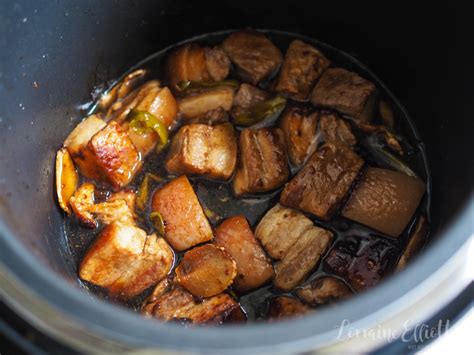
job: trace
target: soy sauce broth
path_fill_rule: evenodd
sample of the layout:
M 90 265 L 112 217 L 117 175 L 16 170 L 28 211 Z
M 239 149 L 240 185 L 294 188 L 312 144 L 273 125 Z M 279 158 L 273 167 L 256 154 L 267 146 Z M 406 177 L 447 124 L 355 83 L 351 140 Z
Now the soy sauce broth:
M 395 265 L 408 240 L 410 234 L 420 215 L 426 215 L 429 224 L 430 216 L 430 203 L 431 179 L 423 143 L 420 139 L 413 122 L 399 102 L 378 78 L 367 68 L 355 58 L 331 46 L 301 35 L 273 30 L 259 30 L 267 35 L 274 44 L 284 53 L 293 39 L 300 39 L 320 49 L 332 62 L 332 66 L 341 67 L 357 73 L 375 84 L 380 94 L 380 101 L 385 101 L 393 111 L 394 121 L 394 131 L 406 141 L 406 150 L 403 160 L 426 184 L 426 193 L 417 211 L 404 232 L 399 238 L 392 238 L 337 215 L 330 221 L 323 221 L 309 214 L 305 214 L 317 225 L 328 229 L 334 233 L 334 238 L 331 246 L 321 260 L 318 266 L 302 285 L 324 275 L 332 275 L 324 266 L 325 259 L 337 242 L 356 236 L 364 238 L 380 239 L 392 244 L 397 252 L 389 263 Z M 281 189 L 268 193 L 237 198 L 233 195 L 231 182 L 218 182 L 199 177 L 188 176 L 203 207 L 212 211 L 218 217 L 209 219 L 214 229 L 223 220 L 234 215 L 243 214 L 248 220 L 253 230 L 266 212 L 278 202 Z M 109 86 L 109 90 L 128 73 L 141 68 L 150 71 L 148 78 L 163 80 L 164 76 L 163 66 L 167 55 L 178 46 L 191 42 L 212 46 L 221 43 L 232 31 L 222 31 L 198 36 L 181 42 L 157 52 L 142 61 Z M 80 226 L 74 218 L 66 218 L 64 222 L 64 235 L 68 248 L 70 262 L 77 268 L 89 245 L 100 232 L 101 228 L 91 231 Z M 275 289 L 271 283 L 242 295 L 236 295 L 249 321 L 262 319 L 266 312 L 269 299 L 278 295 L 289 294 Z M 146 159 L 142 169 L 129 186 L 137 190 L 147 171 L 165 178 L 165 182 L 152 185 L 154 189 L 149 196 L 160 186 L 174 177 L 167 173 L 163 163 L 167 153 L 167 148 L 158 154 L 150 154 Z M 387 168 L 387 165 L 362 144 L 357 144 L 356 151 L 369 165 Z M 153 228 L 148 218 L 150 211 L 150 200 L 147 209 L 140 214 L 138 225 L 149 233 L 153 232 Z M 138 311 L 144 299 L 151 292 L 151 288 L 123 305 Z M 105 292 L 98 287 L 79 280 L 82 286 L 100 297 L 108 299 Z M 87 115 L 94 113 L 99 105 L 95 102 L 90 105 Z M 178 264 L 183 253 L 176 253 L 174 267 Z M 105 197 L 108 192 L 105 187 L 97 186 Z M 380 124 L 380 115 L 376 114 L 374 124 Z M 264 89 L 268 84 L 268 80 L 258 85 Z M 291 167 L 291 177 L 298 171 L 295 167 Z M 228 79 L 236 78 L 232 71 Z M 171 138 L 176 130 L 170 133 Z

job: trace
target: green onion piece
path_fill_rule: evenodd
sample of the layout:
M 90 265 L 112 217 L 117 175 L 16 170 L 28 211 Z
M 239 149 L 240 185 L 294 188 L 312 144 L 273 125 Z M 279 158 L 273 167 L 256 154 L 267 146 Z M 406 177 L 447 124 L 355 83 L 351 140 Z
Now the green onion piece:
M 155 131 L 158 135 L 160 140 L 160 145 L 165 146 L 168 142 L 168 129 L 159 118 L 146 111 L 141 111 L 133 109 L 130 113 L 130 125 L 131 129 L 138 134 L 143 134 L 151 130 Z
M 160 183 L 164 181 L 164 179 L 156 175 L 150 173 L 146 173 L 144 178 L 138 189 L 136 201 L 136 205 L 139 210 L 145 210 L 147 205 L 149 194 L 149 190 L 150 180 L 151 180 L 157 183 Z
M 239 82 L 236 80 L 226 80 L 218 81 L 200 82 L 186 80 L 184 80 L 179 82 L 176 86 L 180 91 L 191 90 L 201 90 L 203 89 L 216 87 L 223 86 L 229 86 L 236 89 L 239 85 Z
M 237 125 L 244 126 L 250 126 L 258 123 L 275 114 L 284 108 L 286 104 L 286 99 L 280 95 L 276 95 L 274 98 L 257 103 L 249 108 L 243 113 L 237 116 L 234 121 Z
M 150 215 L 150 219 L 154 227 L 158 234 L 158 235 L 163 237 L 165 234 L 165 224 L 163 218 L 159 212 L 152 212 Z
M 213 211 L 206 207 L 205 209 L 204 207 L 204 212 L 206 216 L 211 222 L 211 223 L 215 223 L 219 222 L 222 218 L 222 217 Z

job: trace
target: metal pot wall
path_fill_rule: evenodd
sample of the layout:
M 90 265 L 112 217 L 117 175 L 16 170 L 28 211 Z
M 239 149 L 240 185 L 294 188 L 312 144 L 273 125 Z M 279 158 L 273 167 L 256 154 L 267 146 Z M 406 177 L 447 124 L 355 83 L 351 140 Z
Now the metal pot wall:
M 461 46 L 470 31 L 461 31 L 460 13 L 469 11 L 445 5 L 441 8 L 407 8 L 387 2 L 293 2 L 261 1 L 122 1 L 54 1 L 23 1 L 0 3 L 0 291 L 4 300 L 31 323 L 67 344 L 82 350 L 161 350 L 239 353 L 246 352 L 293 352 L 313 350 L 367 350 L 379 346 L 382 339 L 349 338 L 348 329 L 337 328 L 346 318 L 354 329 L 385 327 L 400 331 L 406 321 L 422 321 L 444 306 L 469 282 L 464 273 L 473 227 L 474 205 L 472 194 L 473 166 L 471 137 L 473 132 L 468 84 L 473 79 L 472 66 L 467 66 L 467 52 L 472 48 Z M 201 33 L 246 26 L 297 32 L 330 44 L 357 57 L 376 73 L 394 93 L 410 113 L 426 146 L 433 177 L 432 202 L 433 238 L 428 248 L 401 273 L 389 278 L 378 287 L 331 308 L 324 309 L 302 319 L 270 324 L 189 329 L 145 319 L 129 311 L 88 295 L 78 287 L 74 265 L 69 261 L 67 244 L 63 236 L 63 216 L 56 206 L 53 191 L 53 164 L 55 152 L 68 133 L 81 118 L 80 104 L 91 100 L 89 95 L 96 85 L 111 80 L 148 55 L 173 43 Z

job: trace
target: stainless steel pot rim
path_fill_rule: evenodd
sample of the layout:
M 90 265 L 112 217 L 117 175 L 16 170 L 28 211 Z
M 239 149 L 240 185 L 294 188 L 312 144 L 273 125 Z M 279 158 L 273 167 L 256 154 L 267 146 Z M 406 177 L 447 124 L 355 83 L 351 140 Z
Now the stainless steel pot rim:
M 415 304 L 425 307 L 425 314 L 417 314 L 410 318 L 417 322 L 416 317 L 422 317 L 439 309 L 466 284 L 452 279 L 458 274 L 465 260 L 458 253 L 463 250 L 473 235 L 474 198 L 471 198 L 456 221 L 447 228 L 438 239 L 403 272 L 395 275 L 377 287 L 332 308 L 326 308 L 302 319 L 285 321 L 272 324 L 251 324 L 244 327 L 237 326 L 219 327 L 199 327 L 187 329 L 175 324 L 168 324 L 146 319 L 120 307 L 87 295 L 80 289 L 64 282 L 62 278 L 47 268 L 29 254 L 2 221 L 0 225 L 0 256 L 3 266 L 0 273 L 1 291 L 6 301 L 31 321 L 41 327 L 45 327 L 69 343 L 94 347 L 94 340 L 116 349 L 136 349 L 157 348 L 181 351 L 226 352 L 253 351 L 273 352 L 304 351 L 314 348 L 333 345 L 345 339 L 346 333 L 339 337 L 339 326 L 345 319 L 358 329 L 390 321 Z M 440 290 L 435 287 L 445 280 L 452 286 Z M 41 310 L 37 302 L 43 303 L 47 310 Z M 399 322 L 392 325 L 398 328 L 403 324 Z M 27 279 L 31 280 L 27 286 L 22 282 Z M 23 298 L 28 299 L 32 304 L 25 304 Z M 18 284 L 18 288 L 6 287 Z M 432 294 L 436 288 L 437 294 Z

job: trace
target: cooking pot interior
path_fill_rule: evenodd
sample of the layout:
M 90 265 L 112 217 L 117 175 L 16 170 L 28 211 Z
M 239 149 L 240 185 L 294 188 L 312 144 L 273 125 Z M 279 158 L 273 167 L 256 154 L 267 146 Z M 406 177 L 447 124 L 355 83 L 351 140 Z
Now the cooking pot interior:
M 70 261 L 68 248 L 63 235 L 63 216 L 56 204 L 53 191 L 54 155 L 66 136 L 81 118 L 93 92 L 98 92 L 106 84 L 148 55 L 169 45 L 195 35 L 219 30 L 248 27 L 289 31 L 315 38 L 347 52 L 360 60 L 380 78 L 402 103 L 412 118 L 425 145 L 432 174 L 432 211 L 433 239 L 443 235 L 441 231 L 453 221 L 469 201 L 473 176 L 473 166 L 470 140 L 473 126 L 468 107 L 467 81 L 454 74 L 463 67 L 455 9 L 446 4 L 441 8 L 409 8 L 390 2 L 319 2 L 298 1 L 284 2 L 270 1 L 140 1 L 112 2 L 93 1 L 73 2 L 22 1 L 0 5 L 0 210 L 4 231 L 8 229 L 30 254 L 75 285 L 77 267 Z

